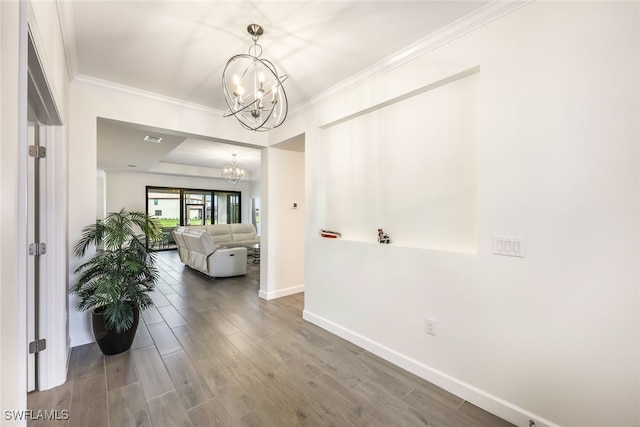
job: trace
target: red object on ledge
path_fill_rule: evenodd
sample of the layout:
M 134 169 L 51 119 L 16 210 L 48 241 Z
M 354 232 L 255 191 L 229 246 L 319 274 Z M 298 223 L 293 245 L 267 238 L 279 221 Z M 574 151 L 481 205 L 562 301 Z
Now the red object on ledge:
M 336 238 L 341 237 L 341 234 L 338 232 L 329 230 L 321 229 L 320 232 L 321 237 L 330 238 Z

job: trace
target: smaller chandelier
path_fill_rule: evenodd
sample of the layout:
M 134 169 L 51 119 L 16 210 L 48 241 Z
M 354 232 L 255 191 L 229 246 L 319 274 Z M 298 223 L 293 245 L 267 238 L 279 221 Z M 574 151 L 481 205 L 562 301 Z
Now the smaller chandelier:
M 231 163 L 226 165 L 223 167 L 222 176 L 229 184 L 235 185 L 245 177 L 245 171 L 243 167 L 237 163 L 236 158 L 236 154 L 232 154 L 233 158 Z
M 269 60 L 260 58 L 262 54 L 262 48 L 257 42 L 264 31 L 260 25 L 252 24 L 247 27 L 248 33 L 252 36 L 253 44 L 249 49 L 247 54 L 238 54 L 229 59 L 224 69 L 222 82 L 225 100 L 229 109 L 225 112 L 224 117 L 235 116 L 246 129 L 256 131 L 267 131 L 282 125 L 288 113 L 288 101 L 282 83 L 287 79 L 287 75 L 278 76 L 276 68 Z

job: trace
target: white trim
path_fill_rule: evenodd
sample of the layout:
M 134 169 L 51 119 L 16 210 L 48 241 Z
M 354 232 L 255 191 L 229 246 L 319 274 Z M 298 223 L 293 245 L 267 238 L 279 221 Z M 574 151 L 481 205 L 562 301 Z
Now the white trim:
M 306 310 L 302 313 L 304 319 L 355 344 L 380 357 L 434 384 L 477 406 L 518 426 L 528 425 L 529 420 L 533 420 L 536 427 L 561 427 L 556 424 L 502 399 L 409 357 L 353 331 Z
M 57 0 L 56 2 L 58 13 L 58 19 L 62 36 L 68 74 L 70 79 L 72 79 L 77 75 L 78 65 L 76 46 L 76 36 L 73 12 L 73 2 Z
M 81 74 L 78 74 L 73 78 L 72 83 L 86 86 L 122 95 L 131 96 L 165 104 L 172 105 L 181 108 L 204 112 L 210 114 L 223 116 L 224 111 L 202 105 L 139 89 Z
M 282 297 L 300 293 L 304 292 L 304 284 L 300 285 L 282 289 L 271 291 L 267 291 L 259 290 L 259 297 L 266 300 L 269 300 Z
M 17 174 L 18 182 L 17 217 L 16 226 L 18 230 L 17 255 L 18 272 L 17 309 L 17 340 L 19 347 L 17 351 L 17 369 L 18 373 L 17 396 L 18 409 L 27 409 L 27 351 L 28 345 L 27 322 L 27 287 L 28 227 L 27 222 L 28 202 L 27 198 L 28 162 L 28 148 L 27 125 L 28 89 L 28 8 L 26 2 L 20 2 L 19 9 L 19 36 L 18 103 L 18 157 Z M 17 426 L 27 426 L 26 420 L 19 420 Z M 5 200 L 9 204 L 12 200 Z
M 376 78 L 425 54 L 453 41 L 458 38 L 524 6 L 536 0 L 514 0 L 512 1 L 493 1 L 446 26 L 424 38 L 416 42 L 360 72 L 327 89 L 319 94 L 297 105 L 289 111 L 289 116 L 293 117 L 313 109 L 322 104 L 350 90 Z
M 536 0 L 513 0 L 511 1 L 493 1 L 435 32 L 371 66 L 365 70 L 352 76 L 329 88 L 317 95 L 293 107 L 288 113 L 291 118 L 310 110 L 342 94 L 346 91 L 357 87 L 452 41 L 464 35 L 520 8 Z M 67 62 L 68 71 L 72 82 L 107 91 L 141 98 L 216 115 L 223 116 L 225 111 L 194 103 L 123 85 L 77 73 L 77 62 L 75 42 L 75 28 L 73 22 L 73 14 L 71 2 L 58 1 L 59 19 L 62 30 Z

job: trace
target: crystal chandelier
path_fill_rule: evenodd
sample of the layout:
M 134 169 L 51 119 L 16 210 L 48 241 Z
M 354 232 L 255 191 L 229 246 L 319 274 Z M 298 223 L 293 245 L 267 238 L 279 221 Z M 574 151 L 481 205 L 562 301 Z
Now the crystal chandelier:
M 287 79 L 287 75 L 278 76 L 276 68 L 269 60 L 260 58 L 262 54 L 262 48 L 257 42 L 264 31 L 260 25 L 252 24 L 247 27 L 248 33 L 252 36 L 253 44 L 249 49 L 247 54 L 238 54 L 229 59 L 223 72 L 223 79 L 222 83 L 226 102 L 229 109 L 225 112 L 224 117 L 235 116 L 246 129 L 256 131 L 267 131 L 282 125 L 288 113 L 288 102 L 282 83 Z
M 224 166 L 222 172 L 222 176 L 229 184 L 235 185 L 245 177 L 245 171 L 243 167 L 237 163 L 236 158 L 236 154 L 232 154 L 233 158 L 231 163 Z

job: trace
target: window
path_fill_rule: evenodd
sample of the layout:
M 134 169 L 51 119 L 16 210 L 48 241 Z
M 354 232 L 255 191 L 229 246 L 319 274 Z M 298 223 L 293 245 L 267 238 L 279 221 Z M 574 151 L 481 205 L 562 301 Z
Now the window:
M 154 187 L 146 186 L 147 212 L 153 212 L 160 221 L 164 229 L 170 229 L 180 225 L 194 225 L 236 223 L 241 223 L 241 192 L 164 187 Z

